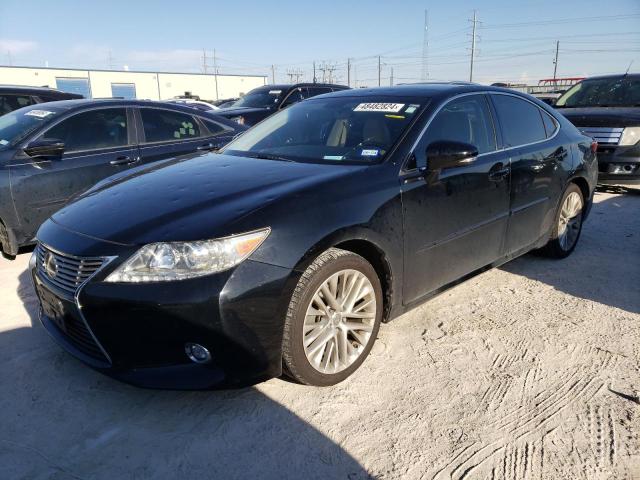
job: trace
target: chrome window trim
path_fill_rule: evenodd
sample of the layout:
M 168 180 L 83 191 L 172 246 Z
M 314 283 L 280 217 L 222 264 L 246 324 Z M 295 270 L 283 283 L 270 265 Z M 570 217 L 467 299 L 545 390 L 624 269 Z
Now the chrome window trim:
M 77 287 L 73 296 L 73 300 L 78 310 L 79 315 L 96 344 L 108 360 L 108 363 L 112 365 L 113 363 L 111 358 L 95 335 L 93 331 L 90 327 L 82 311 L 82 306 L 79 299 L 80 294 L 85 285 L 114 260 L 118 256 L 106 256 L 86 257 L 82 257 L 62 252 L 50 246 L 43 242 L 38 242 L 47 249 L 59 255 L 69 257 L 80 261 L 87 258 L 98 258 L 103 260 L 103 264 L 83 282 Z M 40 306 L 39 311 L 39 318 L 42 313 L 42 309 Z M 37 276 L 37 268 L 34 269 L 35 272 Z M 34 258 L 35 250 L 33 255 L 32 253 L 32 258 Z
M 507 92 L 484 91 L 469 92 L 461 93 L 449 98 L 434 111 L 428 120 L 412 146 L 407 157 L 404 161 L 401 169 L 401 173 L 412 172 L 418 169 L 415 168 L 407 169 L 405 167 L 411 157 L 415 152 L 418 145 L 422 140 L 428 128 L 436 116 L 446 105 L 455 100 L 466 96 L 479 95 L 502 95 L 509 96 L 521 99 L 529 103 L 546 114 L 552 117 L 557 127 L 553 135 L 542 140 L 525 144 L 514 146 L 497 148 L 493 151 L 480 154 L 474 158 L 480 158 L 484 156 L 493 154 L 497 152 L 503 152 L 518 148 L 534 145 L 551 140 L 557 136 L 560 130 L 560 122 L 554 116 L 547 112 L 534 102 L 520 95 L 514 94 Z M 490 111 L 494 127 L 494 134 L 497 134 L 496 128 L 498 127 L 497 119 L 493 117 L 493 111 Z

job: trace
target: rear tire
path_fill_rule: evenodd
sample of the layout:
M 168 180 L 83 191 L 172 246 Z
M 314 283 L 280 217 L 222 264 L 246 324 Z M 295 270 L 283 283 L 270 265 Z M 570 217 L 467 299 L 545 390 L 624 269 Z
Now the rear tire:
M 4 224 L 0 220 L 0 252 L 4 258 L 11 260 L 15 260 L 15 254 L 11 248 L 11 244 L 9 238 L 7 230 Z
M 283 359 L 284 373 L 299 383 L 317 386 L 335 385 L 350 376 L 364 361 L 371 350 L 377 336 L 383 312 L 382 290 L 380 281 L 373 267 L 363 257 L 351 252 L 335 248 L 331 248 L 317 257 L 302 275 L 293 293 L 286 316 L 283 340 Z
M 571 183 L 566 188 L 561 199 L 558 209 L 556 213 L 554 225 L 549 242 L 541 249 L 541 253 L 548 257 L 558 259 L 565 258 L 571 254 L 575 248 L 577 244 L 581 234 L 585 203 L 581 189 L 576 184 Z

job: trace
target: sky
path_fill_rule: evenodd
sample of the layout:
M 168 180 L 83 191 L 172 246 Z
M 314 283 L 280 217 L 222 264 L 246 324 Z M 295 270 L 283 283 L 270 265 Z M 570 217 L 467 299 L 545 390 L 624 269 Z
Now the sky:
M 484 83 L 503 81 L 536 84 L 539 79 L 553 77 L 556 41 L 559 41 L 557 73 L 559 77 L 587 76 L 625 71 L 640 72 L 640 0 L 496 0 L 472 1 L 360 0 L 286 1 L 275 2 L 236 0 L 230 2 L 193 0 L 186 2 L 155 0 L 94 2 L 74 0 L 1 0 L 0 5 L 0 65 L 191 72 L 214 72 L 214 60 L 219 73 L 268 75 L 268 81 L 312 80 L 314 60 L 318 82 L 324 78 L 358 87 L 378 85 L 378 59 L 380 55 L 380 82 L 384 85 L 428 80 L 469 80 L 473 17 L 476 11 L 476 43 L 473 81 Z M 425 9 L 428 13 L 426 69 L 424 63 Z

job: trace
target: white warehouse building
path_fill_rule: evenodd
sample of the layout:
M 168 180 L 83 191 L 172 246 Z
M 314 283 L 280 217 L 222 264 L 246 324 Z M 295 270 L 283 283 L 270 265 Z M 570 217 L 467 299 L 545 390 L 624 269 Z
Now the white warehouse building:
M 238 97 L 257 87 L 265 85 L 268 77 L 260 75 L 240 75 L 129 71 L 66 69 L 26 67 L 0 66 L 0 84 L 9 85 L 32 86 L 56 88 L 63 91 L 81 94 L 87 98 L 101 98 L 122 97 L 128 99 L 166 100 L 189 92 L 205 100 L 214 100 Z

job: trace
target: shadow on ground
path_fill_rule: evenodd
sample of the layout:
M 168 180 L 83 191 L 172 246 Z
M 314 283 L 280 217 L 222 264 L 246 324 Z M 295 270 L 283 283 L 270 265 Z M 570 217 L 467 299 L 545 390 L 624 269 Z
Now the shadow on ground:
M 307 422 L 254 388 L 221 392 L 180 392 L 143 390 L 123 384 L 95 372 L 74 359 L 55 345 L 37 319 L 37 307 L 28 272 L 20 274 L 18 293 L 31 318 L 32 326 L 0 332 L 0 382 L 3 393 L 0 397 L 0 478 L 58 479 L 175 478 L 340 478 L 351 479 L 370 478 L 361 465 L 338 445 Z
M 619 187 L 606 187 L 607 193 L 625 193 L 625 195 L 608 198 L 595 204 L 591 212 L 591 217 L 604 216 L 596 221 L 592 218 L 588 218 L 583 228 L 579 244 L 572 255 L 562 260 L 552 260 L 534 254 L 526 255 L 502 266 L 502 270 L 542 282 L 552 286 L 556 289 L 577 297 L 597 302 L 634 313 L 640 313 L 640 298 L 637 293 L 640 288 L 640 265 L 630 260 L 640 249 L 640 233 L 637 220 L 640 209 L 640 190 L 630 190 Z

